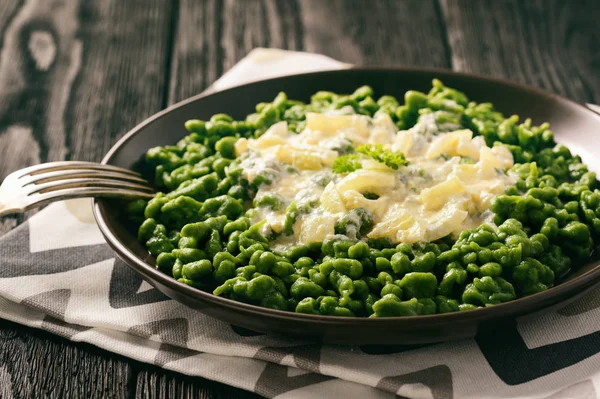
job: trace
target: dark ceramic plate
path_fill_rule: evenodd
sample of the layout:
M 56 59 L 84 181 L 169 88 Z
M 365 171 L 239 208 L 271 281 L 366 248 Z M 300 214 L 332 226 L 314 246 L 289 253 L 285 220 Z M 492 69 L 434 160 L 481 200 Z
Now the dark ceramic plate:
M 210 94 L 197 96 L 173 106 L 149 119 L 131 131 L 110 150 L 102 162 L 127 168 L 134 168 L 136 163 L 150 147 L 174 143 L 187 134 L 183 122 L 193 118 L 208 119 L 212 114 L 224 112 L 241 119 L 253 111 L 256 103 L 273 100 L 279 91 L 285 91 L 290 98 L 306 100 L 316 91 L 323 90 L 347 93 L 362 85 L 371 85 L 377 95 L 389 94 L 402 98 L 405 91 L 412 89 L 428 91 L 433 78 L 439 78 L 447 85 L 464 91 L 472 100 L 492 102 L 503 113 L 532 118 L 534 123 L 550 122 L 557 140 L 582 157 L 592 170 L 600 171 L 600 116 L 580 105 L 558 96 L 529 87 L 509 82 L 440 70 L 393 68 L 358 68 L 347 70 L 303 74 L 261 81 Z M 109 245 L 138 273 L 147 281 L 168 296 L 217 319 L 256 331 L 343 344 L 413 344 L 448 340 L 473 336 L 479 329 L 526 314 L 548 311 L 580 296 L 600 282 L 600 262 L 583 265 L 568 280 L 544 292 L 503 304 L 472 311 L 426 316 L 376 319 L 317 316 L 272 310 L 221 298 L 178 282 L 154 268 L 154 260 L 137 240 L 135 234 L 124 225 L 114 204 L 106 200 L 96 200 L 94 209 L 96 220 Z

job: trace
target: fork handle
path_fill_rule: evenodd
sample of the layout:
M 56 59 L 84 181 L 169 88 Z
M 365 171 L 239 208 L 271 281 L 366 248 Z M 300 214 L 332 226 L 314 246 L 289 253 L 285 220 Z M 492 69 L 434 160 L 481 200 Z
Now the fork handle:
M 4 206 L 0 202 L 0 217 L 12 214 L 17 214 L 58 201 L 81 198 L 91 198 L 95 197 L 108 198 L 135 199 L 138 198 L 151 199 L 155 194 L 139 192 L 125 189 L 103 188 L 81 187 L 77 188 L 69 189 L 68 192 L 61 192 L 68 190 L 63 190 L 39 195 L 34 202 L 30 202 L 25 205 L 20 207 L 10 206 Z

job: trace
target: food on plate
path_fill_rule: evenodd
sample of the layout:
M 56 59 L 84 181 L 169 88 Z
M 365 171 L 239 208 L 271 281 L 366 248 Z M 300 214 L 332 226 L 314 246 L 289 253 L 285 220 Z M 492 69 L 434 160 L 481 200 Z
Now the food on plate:
M 190 134 L 174 145 L 149 149 L 144 160 L 159 191 L 151 201 L 137 200 L 126 205 L 129 217 L 139 225 L 138 238 L 156 258 L 157 268 L 185 284 L 212 291 L 216 295 L 269 308 L 321 315 L 369 317 L 408 316 L 462 311 L 499 304 L 549 289 L 578 265 L 590 259 L 600 236 L 600 193 L 595 174 L 564 146 L 556 143 L 547 123 L 537 126 L 516 116 L 505 117 L 490 104 L 470 102 L 464 94 L 435 80 L 429 93 L 407 91 L 402 103 L 390 95 L 375 99 L 372 89 L 364 85 L 348 96 L 322 91 L 313 95 L 309 103 L 291 100 L 282 92 L 272 102 L 257 104 L 256 111 L 240 122 L 225 114 L 214 115 L 209 121 L 191 120 L 184 125 Z

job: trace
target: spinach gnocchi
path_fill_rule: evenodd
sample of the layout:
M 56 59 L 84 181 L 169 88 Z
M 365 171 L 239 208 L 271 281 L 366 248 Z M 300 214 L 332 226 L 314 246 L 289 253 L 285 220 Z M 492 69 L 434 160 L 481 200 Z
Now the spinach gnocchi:
M 214 115 L 209 121 L 189 120 L 185 127 L 191 133 L 175 145 L 149 149 L 145 162 L 159 191 L 151 201 L 137 200 L 126 205 L 130 219 L 139 226 L 138 237 L 156 258 L 157 268 L 184 283 L 224 297 L 269 308 L 324 315 L 368 317 L 405 316 L 462 311 L 498 304 L 548 289 L 574 267 L 592 256 L 600 234 L 600 195 L 595 174 L 565 147 L 555 143 L 548 125 L 533 126 L 529 119 L 521 123 L 516 115 L 506 118 L 488 103 L 470 102 L 464 94 L 435 80 L 429 93 L 407 91 L 403 104 L 390 95 L 375 99 L 372 89 L 364 85 L 348 96 L 318 91 L 307 104 L 290 99 L 282 92 L 271 103 L 260 103 L 245 120 L 237 121 L 225 114 Z

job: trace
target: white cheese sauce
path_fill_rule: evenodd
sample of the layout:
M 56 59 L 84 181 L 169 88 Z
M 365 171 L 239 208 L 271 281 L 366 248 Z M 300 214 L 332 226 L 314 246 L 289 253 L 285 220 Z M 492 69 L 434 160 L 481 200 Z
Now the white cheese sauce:
M 375 225 L 366 236 L 373 238 L 385 237 L 394 242 L 414 243 L 420 241 L 433 241 L 450 234 L 455 236 L 463 230 L 485 223 L 493 225 L 493 213 L 488 209 L 494 197 L 503 193 L 508 185 L 514 184 L 514 178 L 505 173 L 513 164 L 512 154 L 503 146 L 488 148 L 482 137 L 473 137 L 473 133 L 452 123 L 436 124 L 436 113 L 421 115 L 417 124 L 409 130 L 399 131 L 387 114 L 379 114 L 374 117 L 337 112 L 324 114 L 308 113 L 306 127 L 299 135 L 288 131 L 286 122 L 277 123 L 258 139 L 240 139 L 236 144 L 236 154 L 244 157 L 241 163 L 244 177 L 251 182 L 260 173 L 268 172 L 275 176 L 273 184 L 260 186 L 256 195 L 277 194 L 286 201 L 283 209 L 275 210 L 265 207 L 258 208 L 253 222 L 266 220 L 265 226 L 277 233 L 283 232 L 286 206 L 293 202 L 297 204 L 311 202 L 319 204 L 296 220 L 292 236 L 281 236 L 271 244 L 276 247 L 322 241 L 335 235 L 334 227 L 337 220 L 352 209 L 367 208 L 374 214 Z M 366 159 L 361 160 L 362 169 L 338 176 L 332 172 L 332 164 L 340 154 L 332 148 L 339 148 L 340 143 L 350 143 L 355 147 L 364 144 L 381 144 L 390 150 L 403 153 L 409 164 L 396 170 L 374 160 Z M 377 194 L 378 199 L 366 199 L 364 193 Z

